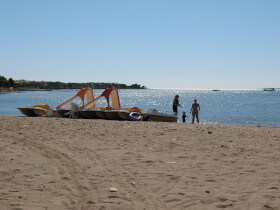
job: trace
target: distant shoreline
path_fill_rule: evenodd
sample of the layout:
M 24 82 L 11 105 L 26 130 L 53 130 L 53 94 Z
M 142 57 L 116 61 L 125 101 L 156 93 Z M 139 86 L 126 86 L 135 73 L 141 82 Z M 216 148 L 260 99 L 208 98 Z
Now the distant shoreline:
M 33 88 L 35 89 L 30 88 L 28 89 L 12 90 L 12 91 L 8 89 L 0 89 L 0 94 L 17 93 L 31 92 L 46 91 L 65 90 L 77 90 L 80 88 L 66 88 L 56 89 L 58 88 L 54 89 L 39 89 Z M 142 91 L 142 88 L 119 88 L 119 90 L 137 90 L 141 89 Z M 94 89 L 98 90 L 102 90 L 105 88 L 94 88 Z
M 3 76 L 0 75 L 0 93 L 2 89 L 3 90 L 13 88 L 17 90 L 25 89 L 23 90 L 42 89 L 50 90 L 57 89 L 77 89 L 86 88 L 101 89 L 112 88 L 114 87 L 120 89 L 146 89 L 147 87 L 136 83 L 129 85 L 121 83 L 115 82 L 83 82 L 79 83 L 75 82 L 66 82 L 68 83 L 58 81 L 54 82 L 50 81 L 39 81 L 23 80 L 25 79 L 19 80 L 14 80 L 11 78 L 7 79 Z
M 22 92 L 20 91 L 11 91 L 7 89 L 1 89 L 0 92 L 0 94 L 6 94 L 11 93 Z

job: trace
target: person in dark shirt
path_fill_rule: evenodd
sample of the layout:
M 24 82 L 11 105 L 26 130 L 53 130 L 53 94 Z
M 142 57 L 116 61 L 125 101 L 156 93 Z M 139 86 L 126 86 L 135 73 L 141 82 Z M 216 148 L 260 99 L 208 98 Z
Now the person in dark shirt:
M 184 123 L 185 123 L 186 115 L 184 111 L 183 112 L 182 118 L 183 122 Z
M 192 124 L 194 124 L 195 116 L 197 120 L 198 125 L 199 124 L 198 111 L 199 109 L 200 111 L 200 107 L 198 103 L 197 104 L 197 99 L 194 99 L 194 103 L 192 105 L 190 113 L 192 113 Z
M 176 95 L 173 102 L 173 111 L 174 115 L 177 115 L 178 111 L 178 106 L 182 107 L 181 106 L 181 104 L 179 102 L 179 95 Z

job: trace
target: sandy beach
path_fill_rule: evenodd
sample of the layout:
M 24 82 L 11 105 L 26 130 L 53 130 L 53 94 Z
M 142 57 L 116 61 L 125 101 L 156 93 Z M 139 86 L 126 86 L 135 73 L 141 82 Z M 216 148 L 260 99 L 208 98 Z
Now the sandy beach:
M 51 118 L 7 117 L 1 116 L 0 121 L 0 209 L 136 209 L 280 209 L 280 128 L 218 125 L 196 125 L 177 123 L 131 122 L 95 120 Z

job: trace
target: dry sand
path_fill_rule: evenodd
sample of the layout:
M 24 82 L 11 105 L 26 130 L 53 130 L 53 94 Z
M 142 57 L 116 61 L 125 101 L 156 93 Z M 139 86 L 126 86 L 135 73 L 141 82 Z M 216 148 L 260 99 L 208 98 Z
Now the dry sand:
M 222 208 L 233 209 L 280 209 L 280 128 L 214 125 L 198 125 L 167 123 L 143 122 L 126 122 L 114 121 L 52 118 L 0 117 L 0 209 L 7 209 L 138 209 L 218 209 Z M 116 188 L 117 192 L 110 192 L 109 188 Z

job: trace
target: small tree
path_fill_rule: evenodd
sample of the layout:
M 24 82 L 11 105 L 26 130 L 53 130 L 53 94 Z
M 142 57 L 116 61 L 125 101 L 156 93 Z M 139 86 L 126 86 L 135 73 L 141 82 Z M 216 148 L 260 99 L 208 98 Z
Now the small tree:
M 6 87 L 7 86 L 7 82 L 8 82 L 6 78 L 4 76 L 0 76 L 0 87 Z
M 14 80 L 11 78 L 9 78 L 9 85 L 10 87 L 14 87 Z

